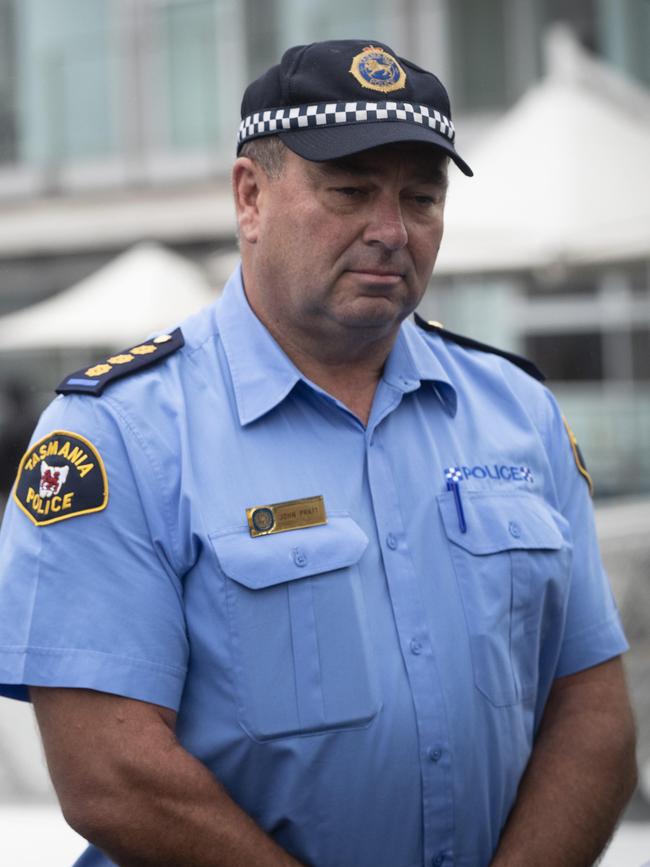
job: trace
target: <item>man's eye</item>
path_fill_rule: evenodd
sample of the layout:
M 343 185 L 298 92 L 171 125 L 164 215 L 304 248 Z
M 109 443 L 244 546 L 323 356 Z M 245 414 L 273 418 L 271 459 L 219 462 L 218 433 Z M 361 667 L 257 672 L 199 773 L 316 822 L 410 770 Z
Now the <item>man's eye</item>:
M 437 201 L 436 197 L 429 195 L 415 195 L 414 198 L 417 204 L 424 206 L 430 206 L 435 205 Z
M 339 188 L 335 188 L 336 192 L 345 197 L 352 198 L 360 196 L 363 192 L 360 188 L 352 187 L 341 187 Z

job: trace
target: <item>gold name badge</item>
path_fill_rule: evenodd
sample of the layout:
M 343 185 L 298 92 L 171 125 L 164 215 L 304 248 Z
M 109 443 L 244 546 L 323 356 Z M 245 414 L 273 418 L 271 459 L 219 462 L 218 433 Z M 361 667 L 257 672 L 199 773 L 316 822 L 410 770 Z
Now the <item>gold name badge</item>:
M 326 524 L 327 520 L 323 496 L 313 497 L 248 508 L 246 514 L 251 536 L 255 537 Z

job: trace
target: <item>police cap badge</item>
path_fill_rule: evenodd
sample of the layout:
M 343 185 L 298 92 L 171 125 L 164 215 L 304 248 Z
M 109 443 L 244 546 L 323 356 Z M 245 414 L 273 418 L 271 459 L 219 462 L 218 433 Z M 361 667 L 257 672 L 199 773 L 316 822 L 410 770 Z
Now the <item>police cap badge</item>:
M 406 81 L 406 75 L 403 69 L 394 57 L 382 48 L 373 46 L 367 46 L 353 58 L 350 72 L 362 87 L 383 93 L 387 93 L 404 88 Z
M 449 98 L 445 87 L 434 74 L 397 55 L 390 47 L 376 41 L 335 40 L 291 47 L 286 51 L 281 61 L 249 85 L 243 96 L 237 147 L 238 153 L 245 142 L 276 133 L 287 147 L 305 159 L 320 161 L 340 158 L 377 146 L 401 142 L 418 142 L 432 145 L 447 153 L 465 174 L 472 175 L 472 171 L 455 150 L 455 130 L 452 122 Z

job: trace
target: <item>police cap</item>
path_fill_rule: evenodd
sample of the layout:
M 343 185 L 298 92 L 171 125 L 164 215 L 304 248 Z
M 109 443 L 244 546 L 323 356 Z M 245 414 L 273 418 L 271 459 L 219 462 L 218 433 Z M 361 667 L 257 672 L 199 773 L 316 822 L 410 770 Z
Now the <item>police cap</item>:
M 341 158 L 377 146 L 400 142 L 420 142 L 433 145 L 446 152 L 466 175 L 472 175 L 472 171 L 455 150 L 455 134 L 447 91 L 435 75 L 396 55 L 389 46 L 376 41 L 354 40 L 335 40 L 292 47 L 286 51 L 279 64 L 271 68 L 248 86 L 243 97 L 237 147 L 238 154 L 244 143 L 260 137 L 277 134 L 287 147 L 303 158 L 318 161 Z

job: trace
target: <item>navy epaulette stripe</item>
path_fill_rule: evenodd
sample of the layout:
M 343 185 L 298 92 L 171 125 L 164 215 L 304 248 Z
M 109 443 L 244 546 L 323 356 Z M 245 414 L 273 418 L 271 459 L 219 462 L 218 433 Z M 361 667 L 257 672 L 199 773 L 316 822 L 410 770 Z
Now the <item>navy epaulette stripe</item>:
M 531 376 L 541 382 L 545 381 L 546 377 L 532 361 L 516 354 L 489 345 L 465 336 L 448 331 L 442 325 L 429 323 L 416 313 L 415 320 L 417 325 L 428 332 L 435 333 L 448 340 L 466 348 L 471 348 L 503 357 L 523 370 Z
M 157 363 L 184 346 L 184 340 L 180 327 L 167 334 L 160 335 L 142 343 L 113 354 L 106 359 L 87 368 L 76 371 L 67 376 L 55 390 L 60 394 L 79 393 L 99 396 L 109 383 Z

